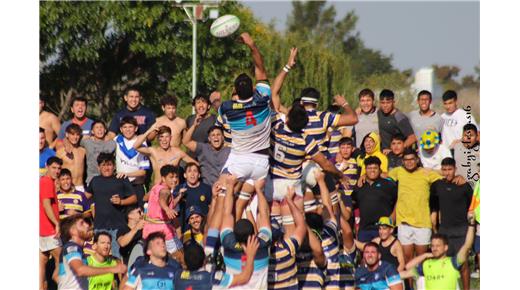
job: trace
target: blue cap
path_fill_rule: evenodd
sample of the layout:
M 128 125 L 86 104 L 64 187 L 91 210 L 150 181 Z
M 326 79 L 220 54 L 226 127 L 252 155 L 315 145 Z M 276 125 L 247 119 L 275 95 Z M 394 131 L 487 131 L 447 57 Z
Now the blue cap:
M 193 205 L 186 210 L 186 222 L 188 222 L 190 217 L 194 214 L 197 214 L 201 216 L 202 217 L 204 217 L 204 215 L 202 211 L 199 206 Z

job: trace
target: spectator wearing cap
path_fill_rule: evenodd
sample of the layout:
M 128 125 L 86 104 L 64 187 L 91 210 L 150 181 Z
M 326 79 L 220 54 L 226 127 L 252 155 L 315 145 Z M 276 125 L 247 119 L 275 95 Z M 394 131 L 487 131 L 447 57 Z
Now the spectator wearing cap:
M 397 238 L 393 235 L 395 226 L 395 224 L 392 218 L 388 216 L 381 216 L 377 224 L 378 226 L 378 236 L 371 241 L 379 245 L 379 251 L 381 254 L 381 260 L 393 265 L 399 270 L 397 271 L 403 271 L 405 268 L 404 255 L 403 250 L 401 244 Z M 364 248 L 365 244 L 356 240 L 356 247 L 361 250 Z
M 187 128 L 191 128 L 197 118 L 202 118 L 199 124 L 193 133 L 192 138 L 195 142 L 208 143 L 208 132 L 211 127 L 215 124 L 217 117 L 209 112 L 211 105 L 209 97 L 204 95 L 198 94 L 193 100 L 192 104 L 196 113 L 191 115 L 186 119 Z
M 191 205 L 186 211 L 186 222 L 188 225 L 188 229 L 184 232 L 183 237 L 183 243 L 185 244 L 192 240 L 196 241 L 198 244 L 202 245 L 204 236 L 203 231 L 203 224 L 205 216 L 200 207 L 196 205 Z
M 444 144 L 440 142 L 440 135 L 437 131 L 431 130 L 427 130 L 422 133 L 420 140 L 420 144 L 419 155 L 422 164 L 424 168 L 428 168 L 440 171 L 441 169 L 441 163 L 444 158 L 452 157 L 450 150 Z

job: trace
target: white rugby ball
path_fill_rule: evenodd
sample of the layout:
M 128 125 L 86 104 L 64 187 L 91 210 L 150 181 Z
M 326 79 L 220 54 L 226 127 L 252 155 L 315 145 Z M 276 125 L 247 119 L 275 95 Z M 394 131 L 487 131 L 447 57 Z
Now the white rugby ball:
M 238 29 L 240 25 L 240 21 L 239 18 L 234 15 L 229 14 L 220 17 L 215 20 L 212 24 L 210 28 L 210 33 L 214 36 L 219 38 L 226 37 L 232 34 Z

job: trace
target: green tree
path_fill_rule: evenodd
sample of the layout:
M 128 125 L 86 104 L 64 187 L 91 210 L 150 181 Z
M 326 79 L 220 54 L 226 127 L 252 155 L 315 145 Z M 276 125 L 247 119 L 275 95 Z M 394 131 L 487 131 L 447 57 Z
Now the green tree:
M 361 82 L 372 75 L 377 74 L 377 75 L 396 72 L 391 63 L 392 59 L 391 56 L 385 56 L 380 51 L 372 49 L 366 47 L 359 33 L 355 31 L 358 16 L 352 11 L 336 22 L 336 11 L 333 5 L 327 7 L 326 1 L 310 1 L 306 2 L 292 1 L 293 9 L 287 23 L 287 32 L 298 34 L 301 38 L 311 40 L 315 39 L 318 43 L 323 43 L 329 47 L 341 46 L 340 53 L 349 57 L 351 66 L 351 71 L 355 72 L 353 76 L 356 82 Z
M 73 95 L 78 94 L 88 97 L 94 115 L 109 122 L 111 115 L 122 105 L 122 94 L 129 85 L 137 85 L 141 87 L 145 103 L 159 112 L 159 100 L 165 93 L 175 93 L 181 100 L 181 112 L 186 113 L 190 111 L 191 71 L 191 26 L 181 8 L 176 8 L 169 2 L 40 2 L 40 81 L 41 95 L 48 98 L 51 109 L 63 116 Z M 251 68 L 251 62 L 247 49 L 241 45 L 236 45 L 234 38 L 216 38 L 210 35 L 209 30 L 210 22 L 198 24 L 198 88 L 202 92 L 229 84 L 236 73 Z M 242 20 L 241 27 L 242 31 L 255 31 L 256 21 L 243 6 L 234 2 L 224 2 L 220 8 L 221 14 L 235 14 Z

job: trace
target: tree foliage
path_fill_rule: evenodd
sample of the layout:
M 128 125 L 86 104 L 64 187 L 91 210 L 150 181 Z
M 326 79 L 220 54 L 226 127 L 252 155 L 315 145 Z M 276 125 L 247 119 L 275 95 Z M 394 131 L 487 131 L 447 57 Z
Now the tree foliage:
M 40 76 L 41 94 L 49 99 L 49 104 L 54 111 L 64 115 L 71 96 L 77 93 L 86 97 L 92 102 L 93 114 L 106 120 L 122 105 L 122 96 L 125 88 L 131 85 L 137 85 L 141 87 L 145 103 L 158 111 L 159 100 L 165 93 L 175 93 L 180 99 L 183 105 L 184 111 L 189 111 L 191 84 L 191 46 L 192 28 L 183 10 L 175 7 L 169 2 L 40 2 Z M 198 87 L 201 93 L 230 82 L 236 72 L 248 69 L 251 63 L 246 49 L 231 38 L 218 39 L 211 36 L 209 32 L 210 22 L 198 24 Z M 252 31 L 256 23 L 242 6 L 232 2 L 225 2 L 220 9 L 222 14 L 234 14 L 243 19 L 249 19 L 242 23 L 242 29 Z
M 122 95 L 129 85 L 138 85 L 141 89 L 145 104 L 160 113 L 159 99 L 166 94 L 176 94 L 180 100 L 179 115 L 186 116 L 191 112 L 191 79 L 192 27 L 182 9 L 173 6 L 173 2 L 40 2 L 40 95 L 47 99 L 51 110 L 66 118 L 71 97 L 75 95 L 85 96 L 89 100 L 90 114 L 108 122 L 114 112 L 123 105 Z M 394 90 L 399 90 L 407 84 L 401 80 L 407 76 L 391 67 L 391 57 L 385 56 L 378 51 L 366 48 L 355 28 L 358 17 L 352 11 L 336 22 L 336 10 L 324 2 L 293 2 L 293 12 L 288 21 L 288 31 L 278 33 L 272 25 L 265 25 L 255 18 L 251 11 L 237 1 L 222 1 L 219 10 L 221 15 L 234 13 L 242 22 L 238 33 L 246 31 L 253 36 L 262 53 L 269 78 L 273 80 L 286 62 L 290 47 L 297 46 L 299 50 L 298 62 L 287 78 L 282 93 L 282 101 L 286 104 L 290 103 L 304 87 L 313 86 L 322 93 L 321 106 L 325 107 L 329 105 L 334 94 L 344 94 L 351 102 L 355 102 L 357 91 L 365 85 L 372 85 L 375 80 L 388 80 Z M 236 42 L 236 37 L 215 38 L 208 32 L 212 21 L 198 22 L 197 33 L 198 40 L 197 75 L 198 92 L 206 94 L 215 89 L 222 91 L 225 99 L 230 97 L 234 77 L 244 71 L 254 74 L 249 50 L 243 45 Z

